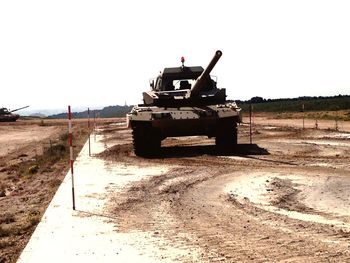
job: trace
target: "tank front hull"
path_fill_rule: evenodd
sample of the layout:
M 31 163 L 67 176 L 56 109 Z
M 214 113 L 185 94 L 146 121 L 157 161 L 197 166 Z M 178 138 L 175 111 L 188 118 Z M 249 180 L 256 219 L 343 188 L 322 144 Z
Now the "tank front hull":
M 241 122 L 241 118 L 240 109 L 233 103 L 220 105 L 212 105 L 197 107 L 163 108 L 165 107 L 141 107 L 137 106 L 127 115 L 128 125 L 131 128 L 141 125 L 148 125 L 160 132 L 162 139 L 167 137 L 188 136 L 195 136 L 202 135 L 214 138 L 217 131 L 218 123 L 225 119 L 230 120 L 235 123 Z

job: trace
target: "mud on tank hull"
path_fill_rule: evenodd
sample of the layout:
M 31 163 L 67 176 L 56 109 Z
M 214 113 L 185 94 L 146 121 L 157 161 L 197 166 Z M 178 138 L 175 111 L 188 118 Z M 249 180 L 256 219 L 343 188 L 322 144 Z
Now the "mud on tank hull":
M 218 105 L 213 105 L 190 107 L 185 107 L 173 108 L 148 106 L 135 106 L 131 112 L 127 116 L 128 127 L 132 128 L 133 132 L 134 150 L 136 155 L 143 156 L 149 156 L 156 155 L 159 151 L 162 140 L 168 137 L 187 136 L 194 136 L 201 135 L 211 137 L 215 137 L 217 146 L 221 148 L 234 147 L 237 143 L 237 123 L 241 122 L 241 117 L 240 110 L 234 102 Z

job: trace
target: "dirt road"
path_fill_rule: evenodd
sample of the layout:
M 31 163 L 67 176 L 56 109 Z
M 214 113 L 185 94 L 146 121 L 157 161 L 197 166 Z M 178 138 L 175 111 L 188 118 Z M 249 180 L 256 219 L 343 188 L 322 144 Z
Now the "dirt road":
M 248 144 L 248 127 L 244 125 L 239 127 L 239 146 L 234 152 L 224 155 L 217 154 L 213 140 L 200 137 L 167 139 L 162 144 L 162 158 L 144 159 L 133 155 L 130 132 L 121 126 L 108 126 L 104 131 L 107 150 L 99 156 L 108 160 L 108 165 L 118 162 L 128 165 L 136 165 L 140 167 L 167 167 L 169 172 L 162 175 L 157 175 L 131 183 L 120 193 L 109 191 L 110 202 L 106 209 L 115 219 L 115 231 L 129 234 L 125 242 L 137 248 L 141 254 L 150 254 L 161 262 L 350 262 L 350 133 L 327 130 L 301 129 L 291 127 L 273 126 L 255 123 L 253 145 Z

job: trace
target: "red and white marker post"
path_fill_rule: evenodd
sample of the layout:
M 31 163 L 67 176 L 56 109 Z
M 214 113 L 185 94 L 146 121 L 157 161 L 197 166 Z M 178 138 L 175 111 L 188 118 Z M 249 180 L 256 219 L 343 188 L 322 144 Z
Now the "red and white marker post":
M 75 210 L 75 199 L 74 182 L 74 172 L 73 165 L 74 161 L 72 139 L 73 141 L 72 128 L 72 119 L 71 108 L 72 107 L 68 106 L 68 126 L 69 136 L 70 154 L 70 166 L 71 174 L 72 190 L 72 194 L 73 210 Z
M 249 127 L 250 131 L 249 132 L 250 140 L 250 144 L 252 144 L 252 105 L 250 101 L 249 112 Z
M 93 113 L 94 117 L 93 115 L 93 128 L 94 138 L 94 142 L 96 142 L 96 113 L 94 109 Z
M 89 156 L 91 156 L 91 149 L 90 134 L 90 111 L 88 107 L 88 131 L 89 135 L 88 139 L 89 151 Z
M 94 133 L 96 129 L 96 113 L 94 109 Z
M 302 106 L 303 118 L 303 131 L 305 128 L 305 106 L 303 102 Z

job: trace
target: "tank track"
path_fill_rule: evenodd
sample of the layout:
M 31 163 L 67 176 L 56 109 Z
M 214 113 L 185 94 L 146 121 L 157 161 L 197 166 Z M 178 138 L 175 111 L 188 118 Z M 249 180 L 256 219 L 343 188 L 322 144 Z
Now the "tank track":
M 138 124 L 133 126 L 132 129 L 133 145 L 134 151 L 137 156 L 146 157 L 154 157 L 158 155 L 160 151 L 161 145 L 161 139 L 159 131 L 151 126 L 148 122 L 143 124 Z

